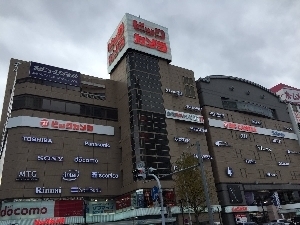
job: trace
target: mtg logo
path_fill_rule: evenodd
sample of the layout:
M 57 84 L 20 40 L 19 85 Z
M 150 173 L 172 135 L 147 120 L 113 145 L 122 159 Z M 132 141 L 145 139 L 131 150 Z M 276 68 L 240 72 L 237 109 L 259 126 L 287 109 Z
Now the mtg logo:
M 63 180 L 68 181 L 72 181 L 76 180 L 79 176 L 79 171 L 77 170 L 72 169 L 70 170 L 69 170 L 63 173 L 62 178 Z

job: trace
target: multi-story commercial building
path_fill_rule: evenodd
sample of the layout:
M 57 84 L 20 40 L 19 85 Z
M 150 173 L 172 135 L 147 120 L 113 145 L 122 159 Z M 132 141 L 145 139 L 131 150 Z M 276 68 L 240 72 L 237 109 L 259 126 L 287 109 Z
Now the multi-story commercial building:
M 215 75 L 202 78 L 197 81 L 197 86 L 200 103 L 203 108 L 202 112 L 208 127 L 207 139 L 210 153 L 214 158 L 212 162 L 214 175 L 220 203 L 223 209 L 224 224 L 234 224 L 234 217 L 240 219 L 244 217 L 261 222 L 263 218 L 276 219 L 280 214 L 295 212 L 299 205 L 299 172 L 298 165 L 300 161 L 298 139 L 295 133 L 291 119 L 287 110 L 287 105 L 268 89 L 247 80 L 228 76 Z M 286 217 L 291 217 L 287 214 Z
M 179 207 L 172 177 L 167 175 L 173 172 L 174 163 L 184 151 L 197 154 L 194 144 L 198 141 L 201 145 L 201 154 L 213 156 L 202 161 L 207 174 L 212 176 L 217 190 L 211 190 L 210 199 L 214 213 L 214 220 L 230 225 L 235 223 L 235 218 L 255 220 L 262 212 L 272 218 L 278 217 L 278 210 L 298 209 L 296 204 L 284 209 L 284 202 L 279 200 L 291 196 L 297 196 L 298 180 L 297 157 L 298 137 L 290 128 L 292 124 L 284 103 L 280 102 L 277 96 L 258 85 L 246 81 L 223 76 L 211 76 L 195 81 L 193 71 L 175 66 L 170 64 L 172 57 L 168 33 L 168 29 L 135 16 L 126 14 L 109 40 L 107 48 L 108 68 L 111 77 L 107 80 L 89 76 L 81 73 L 39 63 L 12 59 L 10 64 L 1 119 L 4 141 L 0 152 L 4 163 L 0 193 L 1 204 L 0 223 L 6 224 L 15 223 L 27 225 L 90 223 L 121 224 L 150 224 L 161 223 L 160 209 L 152 189 L 156 181 L 137 181 L 131 172 L 135 169 L 153 167 L 161 178 L 164 202 L 167 207 L 166 221 L 171 224 L 182 224 L 189 220 L 188 212 Z M 265 197 L 271 194 L 278 200 L 269 206 L 259 204 L 257 197 Z M 201 217 L 202 222 L 209 219 L 206 212 Z

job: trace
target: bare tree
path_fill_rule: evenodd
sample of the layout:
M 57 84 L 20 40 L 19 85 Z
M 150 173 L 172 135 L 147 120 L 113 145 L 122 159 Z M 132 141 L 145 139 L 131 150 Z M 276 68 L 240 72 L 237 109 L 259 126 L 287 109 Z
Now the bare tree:
M 206 200 L 204 191 L 204 187 L 201 176 L 200 168 L 198 166 L 196 167 L 179 172 L 174 175 L 176 195 L 181 199 L 183 199 L 186 201 L 182 201 L 185 208 L 188 208 L 193 211 L 195 218 L 196 224 L 200 225 L 199 217 L 201 213 L 205 211 L 206 207 Z M 179 159 L 175 162 L 176 168 L 179 171 L 198 164 L 198 160 L 193 154 L 187 153 L 183 153 Z M 211 178 L 207 177 L 207 182 L 210 188 Z

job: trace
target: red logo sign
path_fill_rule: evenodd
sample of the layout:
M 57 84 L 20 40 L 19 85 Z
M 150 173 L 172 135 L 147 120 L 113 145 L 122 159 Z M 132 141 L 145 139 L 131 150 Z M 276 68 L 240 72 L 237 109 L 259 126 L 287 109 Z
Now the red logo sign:
M 125 45 L 124 28 L 124 23 L 122 23 L 118 28 L 118 30 L 116 36 L 113 38 L 111 40 L 108 44 L 108 48 L 109 58 L 108 57 L 109 66 L 115 60 L 119 53 L 123 48 Z
M 155 49 L 158 51 L 165 53 L 167 53 L 168 49 L 166 43 L 155 39 L 165 40 L 165 33 L 163 30 L 156 28 L 152 29 L 144 26 L 144 23 L 133 20 L 133 26 L 135 30 L 146 34 L 148 36 L 154 37 L 153 39 L 141 35 L 137 33 L 134 34 L 134 43 L 139 45 L 144 46 L 148 48 Z
M 49 125 L 49 121 L 46 119 L 42 119 L 40 122 L 41 127 L 48 127 Z
M 62 130 L 66 130 L 81 131 L 92 132 L 94 127 L 92 126 L 94 125 L 79 123 L 72 122 L 68 122 L 53 120 L 51 121 L 51 125 L 50 122 L 50 121 L 46 119 L 42 119 L 40 122 L 41 127 L 45 128 L 49 126 L 49 123 L 51 127 L 51 128 L 56 129 Z
M 47 212 L 47 207 L 43 207 L 41 208 L 37 207 L 31 208 L 24 207 L 20 207 L 12 209 L 12 207 L 9 207 L 5 206 L 4 209 L 1 210 L 1 217 L 9 216 L 20 215 L 35 215 L 46 214 Z
M 232 207 L 232 212 L 241 212 L 248 211 L 248 207 L 246 206 L 235 206 L 237 207 Z
M 156 28 L 152 29 L 152 28 L 145 27 L 144 23 L 140 22 L 138 22 L 135 20 L 133 20 L 133 26 L 135 30 L 145 33 L 147 36 L 151 36 L 156 38 L 158 39 L 165 40 L 165 32 L 163 30 Z
M 256 133 L 257 131 L 256 127 L 254 126 L 246 125 L 230 122 L 224 122 L 224 127 L 228 129 L 237 130 L 247 132 Z
M 63 218 L 57 218 L 37 219 L 34 220 L 34 225 L 53 225 L 64 224 L 65 222 L 65 218 L 61 217 Z

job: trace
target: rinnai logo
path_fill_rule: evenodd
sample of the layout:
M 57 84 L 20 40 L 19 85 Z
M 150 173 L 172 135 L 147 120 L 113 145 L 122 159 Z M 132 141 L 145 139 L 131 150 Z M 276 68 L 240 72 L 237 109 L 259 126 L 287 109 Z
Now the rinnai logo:
M 2 208 L 0 213 L 1 217 L 10 216 L 27 215 L 39 215 L 46 214 L 47 212 L 47 208 L 45 207 L 40 208 L 40 207 L 29 208 L 23 207 L 17 208 L 13 208 L 13 205 L 9 206 L 5 206 L 3 210 Z
M 36 187 L 35 189 L 35 193 L 38 194 L 61 194 L 61 187 L 57 188 L 50 188 L 40 187 Z
M 117 57 L 120 51 L 124 48 L 125 44 L 124 27 L 124 23 L 121 23 L 118 29 L 116 36 L 113 38 L 111 40 L 108 44 L 108 54 L 109 52 L 108 60 L 108 64 L 111 65 L 111 64 Z
M 224 122 L 224 127 L 228 129 L 237 130 L 241 131 L 246 132 L 256 133 L 257 131 L 256 127 L 247 125 L 240 124 L 236 123 L 228 122 Z
M 65 218 L 63 217 L 59 218 L 55 218 L 39 219 L 35 219 L 34 221 L 34 225 L 54 225 L 65 224 Z
M 41 127 L 48 127 L 49 125 L 49 120 L 45 119 L 42 119 L 40 122 Z

